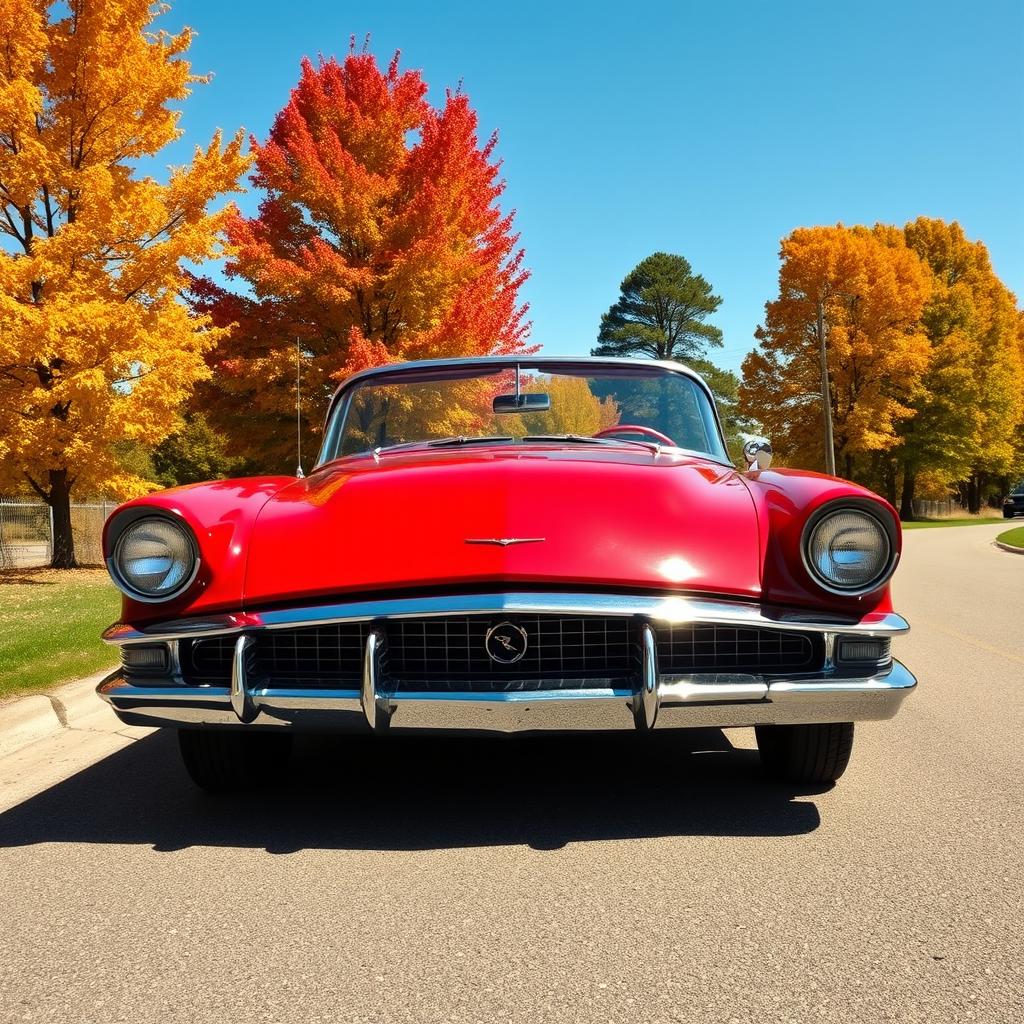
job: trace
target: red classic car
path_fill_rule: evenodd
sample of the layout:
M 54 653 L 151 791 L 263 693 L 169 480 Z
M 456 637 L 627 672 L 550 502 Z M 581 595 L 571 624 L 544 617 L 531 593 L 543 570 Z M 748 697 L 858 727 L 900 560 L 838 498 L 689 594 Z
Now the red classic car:
M 279 767 L 296 729 L 399 733 L 418 730 L 514 732 L 754 726 L 764 769 L 783 780 L 820 783 L 837 780 L 849 760 L 855 721 L 890 718 L 916 682 L 891 655 L 890 639 L 909 628 L 891 607 L 888 583 L 901 553 L 898 515 L 881 497 L 851 483 L 814 473 L 771 469 L 768 444 L 747 444 L 747 471 L 739 473 L 729 459 L 712 395 L 700 376 L 681 365 L 641 360 L 494 357 L 388 365 L 352 376 L 336 391 L 327 414 L 322 450 L 310 476 L 234 479 L 171 489 L 123 504 L 109 519 L 103 544 L 109 572 L 124 594 L 122 618 L 103 637 L 120 648 L 121 666 L 98 689 L 125 723 L 177 727 L 185 765 L 198 785 L 213 789 L 249 784 Z

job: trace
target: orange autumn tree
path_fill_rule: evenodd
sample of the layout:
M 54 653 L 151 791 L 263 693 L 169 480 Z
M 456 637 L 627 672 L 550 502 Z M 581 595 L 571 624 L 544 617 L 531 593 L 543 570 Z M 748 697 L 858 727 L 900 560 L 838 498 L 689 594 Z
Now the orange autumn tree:
M 766 304 L 765 324 L 756 330 L 758 346 L 744 361 L 739 407 L 742 413 L 761 422 L 780 455 L 791 465 L 821 469 L 824 465 L 820 360 L 817 327 L 819 303 L 826 335 L 837 472 L 847 477 L 862 476 L 876 454 L 895 446 L 898 426 L 915 412 L 912 403 L 929 363 L 930 347 L 919 320 L 930 290 L 929 277 L 917 256 L 905 246 L 888 245 L 868 229 L 839 226 L 798 228 L 782 241 L 778 298 Z
M 226 271 L 247 293 L 241 295 L 202 279 L 193 283 L 196 306 L 233 330 L 209 356 L 214 378 L 197 399 L 253 467 L 290 470 L 295 464 L 296 360 L 301 357 L 305 452 L 314 448 L 328 398 L 340 380 L 358 369 L 388 361 L 523 351 L 528 328 L 516 294 L 526 277 L 510 215 L 497 206 L 503 187 L 494 155 L 495 137 L 480 145 L 476 116 L 464 94 L 450 91 L 439 109 L 426 102 L 427 87 L 418 71 L 399 71 L 398 54 L 383 71 L 370 53 L 350 51 L 344 61 L 303 62 L 300 80 L 264 143 L 251 142 L 257 159 L 253 183 L 266 193 L 255 218 L 234 217 L 228 229 L 235 254 Z
M 67 0 L 58 6 L 41 0 L 0 0 L 0 489 L 29 485 L 52 508 L 54 525 L 53 566 L 66 568 L 76 564 L 69 507 L 72 493 L 126 496 L 147 490 L 147 483 L 125 471 L 116 457 L 117 441 L 158 442 L 178 425 L 180 408 L 195 381 L 208 372 L 202 355 L 219 333 L 178 299 L 185 282 L 180 264 L 215 256 L 225 214 L 208 212 L 212 200 L 232 188 L 247 165 L 239 137 L 223 148 L 219 135 L 164 184 L 136 173 L 135 162 L 155 154 L 180 135 L 176 106 L 199 80 L 183 57 L 192 39 L 189 29 L 174 35 L 152 29 L 153 20 L 167 10 L 144 0 Z

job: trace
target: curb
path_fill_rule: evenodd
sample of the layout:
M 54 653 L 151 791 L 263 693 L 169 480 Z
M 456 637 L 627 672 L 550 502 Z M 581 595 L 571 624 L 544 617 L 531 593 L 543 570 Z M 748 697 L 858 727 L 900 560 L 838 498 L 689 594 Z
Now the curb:
M 95 694 L 95 686 L 110 673 L 108 669 L 74 682 L 57 687 L 46 693 L 34 693 L 0 704 L 0 757 L 5 757 L 32 743 L 58 734 L 66 729 L 88 728 L 94 716 L 104 717 L 107 707 Z
M 993 543 L 999 548 L 1003 550 L 1011 553 L 1024 555 L 1024 548 L 1017 547 L 998 540 L 997 538 Z

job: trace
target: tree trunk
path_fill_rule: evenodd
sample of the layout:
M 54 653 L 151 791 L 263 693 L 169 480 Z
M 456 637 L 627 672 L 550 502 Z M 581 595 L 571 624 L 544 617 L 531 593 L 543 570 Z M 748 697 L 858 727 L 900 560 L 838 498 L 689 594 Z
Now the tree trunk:
M 895 462 L 890 460 L 886 462 L 883 476 L 885 495 L 886 499 L 891 505 L 895 506 L 897 502 L 897 468 Z
M 817 332 L 819 347 L 822 401 L 824 425 L 825 473 L 831 476 L 836 476 L 834 436 L 833 432 L 832 394 L 827 359 L 827 341 L 825 329 L 823 298 L 819 297 L 817 304 Z
M 914 518 L 913 506 L 916 484 L 916 471 L 908 465 L 904 465 L 903 483 L 900 501 L 900 517 L 902 521 L 912 522 Z
M 49 503 L 52 515 L 53 529 L 51 567 L 64 569 L 77 567 L 71 521 L 70 495 L 71 487 L 66 469 L 49 471 L 50 492 Z
M 972 474 L 968 481 L 967 495 L 968 509 L 969 513 L 974 514 L 980 512 L 980 492 L 979 479 L 976 474 Z
M 983 471 L 977 474 L 977 511 L 980 512 L 982 507 L 990 504 L 988 500 L 989 478 L 989 474 Z

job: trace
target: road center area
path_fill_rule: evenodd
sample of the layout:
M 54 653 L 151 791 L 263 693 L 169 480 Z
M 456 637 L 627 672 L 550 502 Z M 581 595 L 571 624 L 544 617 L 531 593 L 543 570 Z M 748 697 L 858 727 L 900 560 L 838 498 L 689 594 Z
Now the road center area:
M 1020 750 L 1024 703 L 1020 679 L 1024 560 L 993 548 L 994 526 L 908 532 L 893 599 L 914 629 L 896 648 L 921 683 L 894 721 L 859 726 L 851 768 L 832 791 L 797 790 L 763 782 L 748 734 L 718 732 L 567 740 L 356 742 L 327 738 L 304 741 L 289 776 L 263 794 L 215 800 L 192 789 L 179 765 L 172 734 L 130 730 L 98 717 L 0 759 L 0 1018 L 54 1021 L 337 1021 L 650 1021 L 701 1020 L 951 1021 L 1016 1019 L 1024 983 Z

